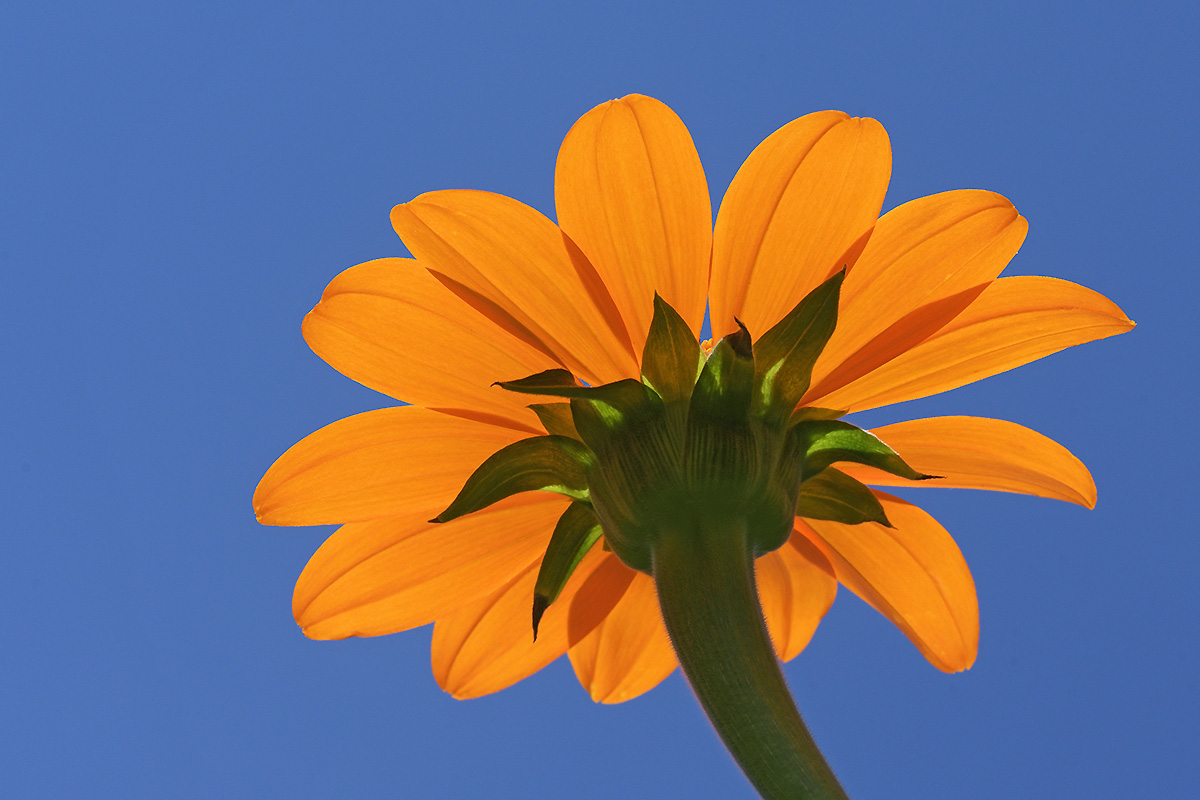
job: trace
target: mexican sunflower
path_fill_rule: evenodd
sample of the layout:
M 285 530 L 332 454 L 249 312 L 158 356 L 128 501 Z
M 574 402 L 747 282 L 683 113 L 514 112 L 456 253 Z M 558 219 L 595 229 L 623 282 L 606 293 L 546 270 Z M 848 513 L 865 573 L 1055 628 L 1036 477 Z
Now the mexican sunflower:
M 384 258 L 352 267 L 334 278 L 302 326 L 315 353 L 348 377 L 407 404 L 358 414 L 320 429 L 290 448 L 265 474 L 252 501 L 260 522 L 277 525 L 341 524 L 313 556 L 295 586 L 293 614 L 307 636 L 318 639 L 382 635 L 433 623 L 432 668 L 439 686 L 457 698 L 478 697 L 510 686 L 566 653 L 583 688 L 598 702 L 623 702 L 656 687 L 683 660 L 689 678 L 722 736 L 721 710 L 705 700 L 705 672 L 754 643 L 711 644 L 758 626 L 780 660 L 791 660 L 806 646 L 841 584 L 892 621 L 936 668 L 949 672 L 970 668 L 977 652 L 978 614 L 973 579 L 953 538 L 921 508 L 872 486 L 988 488 L 1094 505 L 1095 486 L 1085 466 L 1061 445 L 1014 422 L 962 416 L 909 420 L 864 432 L 841 416 L 946 391 L 1081 343 L 1124 332 L 1134 325 L 1116 305 L 1090 289 L 1049 277 L 997 277 L 1022 245 L 1028 225 L 1007 198 L 983 189 L 950 191 L 907 202 L 880 216 L 891 167 L 889 139 L 879 122 L 830 110 L 802 116 L 772 134 L 743 162 L 714 217 L 704 171 L 688 130 L 672 110 L 653 98 L 633 95 L 595 107 L 572 126 L 559 151 L 555 175 L 556 222 L 518 200 L 482 191 L 433 191 L 392 209 L 391 223 L 415 258 Z M 734 550 L 748 554 L 750 597 L 730 633 L 712 618 L 693 630 L 677 607 L 722 592 L 723 572 L 747 574 Z M 690 527 L 735 529 L 733 549 L 671 561 L 675 539 L 657 530 Z M 707 308 L 717 345 L 697 344 Z

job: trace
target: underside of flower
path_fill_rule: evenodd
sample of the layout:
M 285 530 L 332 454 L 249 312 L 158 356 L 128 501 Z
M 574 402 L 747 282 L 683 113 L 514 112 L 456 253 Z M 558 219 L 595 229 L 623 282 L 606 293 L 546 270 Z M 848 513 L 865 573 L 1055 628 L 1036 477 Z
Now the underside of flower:
M 622 702 L 651 689 L 680 665 L 718 733 L 764 798 L 845 798 L 802 723 L 778 664 L 803 650 L 842 585 L 888 618 L 934 666 L 948 673 L 968 669 L 977 655 L 979 624 L 974 580 L 951 534 L 919 507 L 872 487 L 926 485 L 1017 492 L 1094 506 L 1097 492 L 1089 471 L 1065 447 L 1014 422 L 963 416 L 910 420 L 867 432 L 840 420 L 845 414 L 934 395 L 1134 326 L 1122 310 L 1102 295 L 1066 281 L 1034 276 L 998 277 L 1023 243 L 1028 224 L 1006 197 L 983 190 L 953 190 L 906 202 L 880 216 L 892 163 L 887 134 L 877 121 L 829 111 L 805 115 L 777 130 L 748 156 L 722 200 L 715 220 L 702 164 L 684 122 L 659 100 L 635 95 L 599 105 L 571 127 L 554 168 L 556 221 L 510 197 L 471 190 L 434 191 L 392 208 L 392 224 L 414 257 L 377 259 L 342 272 L 304 322 L 304 338 L 323 359 L 353 379 L 411 405 L 356 414 L 311 434 L 274 462 L 254 494 L 255 514 L 264 524 L 340 524 L 297 581 L 292 612 L 307 636 L 322 639 L 382 635 L 434 623 L 432 667 L 441 688 L 460 699 L 507 688 L 567 652 L 581 684 L 597 702 Z M 707 311 L 719 341 L 696 343 Z M 534 637 L 525 628 L 531 595 Z
M 796 515 L 851 524 L 871 521 L 889 525 L 884 509 L 866 486 L 831 465 L 840 462 L 864 464 L 910 480 L 926 479 L 874 435 L 838 419 L 840 412 L 796 407 L 809 385 L 813 366 L 835 328 L 842 271 L 814 290 L 775 326 L 755 342 L 744 326 L 721 339 L 707 355 L 677 312 L 659 296 L 643 353 L 641 381 L 630 379 L 593 387 L 583 385 L 565 369 L 554 369 L 498 385 L 513 392 L 562 398 L 568 401 L 531 406 L 551 434 L 518 441 L 498 451 L 475 470 L 452 503 L 432 521 L 445 522 L 479 510 L 518 492 L 541 490 L 563 494 L 573 501 L 560 518 L 542 561 L 533 600 L 533 635 L 546 608 L 553 603 L 585 554 L 599 540 L 629 567 L 654 576 L 655 552 L 667 532 L 719 529 L 744 530 L 751 560 L 780 547 L 789 539 Z
M 874 435 L 838 419 L 839 411 L 796 409 L 809 386 L 814 364 L 834 331 L 844 271 L 838 271 L 808 295 L 756 342 L 742 323 L 706 354 L 678 313 L 658 295 L 642 358 L 641 380 L 627 379 L 594 387 L 582 385 L 568 370 L 554 369 L 498 385 L 510 391 L 563 398 L 569 402 L 534 406 L 550 434 L 514 442 L 488 458 L 470 477 L 450 506 L 432 521 L 446 522 L 527 490 L 553 491 L 571 498 L 552 535 L 534 587 L 532 621 L 535 640 L 542 616 L 562 591 L 575 568 L 599 539 L 628 567 L 653 576 L 663 618 L 680 663 L 715 728 L 764 797 L 842 797 L 840 786 L 822 761 L 796 709 L 773 652 L 755 585 L 753 561 L 789 541 L 796 515 L 851 524 L 870 522 L 890 525 L 880 503 L 865 485 L 831 466 L 839 462 L 861 463 L 910 480 L 926 479 Z

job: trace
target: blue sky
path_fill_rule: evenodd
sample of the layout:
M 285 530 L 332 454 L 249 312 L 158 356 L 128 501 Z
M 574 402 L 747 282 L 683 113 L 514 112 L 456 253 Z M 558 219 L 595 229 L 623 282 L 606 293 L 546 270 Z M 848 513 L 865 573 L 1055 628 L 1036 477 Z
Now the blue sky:
M 119 4 L 12 3 L 0 32 L 0 260 L 5 278 L 2 495 L 7 525 L 0 596 L 8 610 L 0 680 L 4 724 L 0 771 L 12 796 L 700 797 L 752 797 L 677 673 L 651 694 L 615 708 L 592 705 L 564 660 L 499 695 L 461 703 L 440 692 L 429 671 L 429 628 L 374 640 L 309 642 L 291 621 L 294 578 L 330 530 L 258 527 L 249 500 L 261 472 L 294 441 L 328 422 L 390 401 L 329 369 L 300 339 L 300 321 L 336 272 L 371 258 L 406 254 L 386 217 L 391 206 L 434 188 L 502 191 L 551 214 L 557 144 L 576 117 L 608 98 L 641 91 L 668 102 L 691 128 L 716 201 L 749 150 L 778 126 L 806 112 L 832 107 L 881 120 L 891 135 L 895 167 L 885 208 L 944 189 L 980 186 L 1006 194 L 1030 221 L 1030 234 L 1007 274 L 1048 274 L 1084 284 L 1114 298 L 1140 327 L 947 394 L 864 415 L 863 425 L 952 413 L 1013 419 L 1065 443 L 1092 468 L 1101 497 L 1094 512 L 1049 500 L 966 491 L 911 494 L 957 537 L 978 582 L 983 633 L 977 666 L 956 677 L 940 674 L 889 624 L 846 591 L 787 675 L 816 737 L 853 798 L 1172 797 L 1195 791 L 1200 637 L 1194 487 L 1196 357 L 1197 13 L 1190 4 L 765 4 L 643 3 Z

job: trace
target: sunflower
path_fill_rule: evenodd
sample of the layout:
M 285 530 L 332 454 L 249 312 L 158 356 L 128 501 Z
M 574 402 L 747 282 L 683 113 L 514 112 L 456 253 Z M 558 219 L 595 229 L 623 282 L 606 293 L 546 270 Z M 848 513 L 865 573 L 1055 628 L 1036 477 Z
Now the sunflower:
M 646 369 L 659 327 L 695 350 L 707 309 L 718 345 L 695 361 L 682 402 L 698 377 L 735 374 L 739 356 L 769 351 L 769 337 L 825 298 L 827 323 L 780 420 L 821 434 L 858 431 L 840 416 L 947 391 L 1077 344 L 1125 332 L 1134 325 L 1111 300 L 1081 286 L 1048 277 L 997 277 L 1022 245 L 1028 224 L 1006 198 L 985 190 L 957 190 L 913 200 L 879 216 L 892 167 L 888 136 L 877 121 L 828 110 L 796 118 L 763 141 L 738 170 L 714 220 L 705 175 L 688 130 L 672 110 L 653 98 L 633 95 L 596 106 L 572 127 L 560 148 L 554 177 L 558 225 L 534 209 L 500 194 L 462 190 L 431 192 L 392 209 L 392 225 L 415 258 L 385 258 L 352 267 L 334 278 L 302 327 L 313 351 L 346 376 L 405 403 L 336 421 L 292 446 L 265 474 L 252 501 L 260 523 L 279 525 L 342 524 L 308 562 L 295 587 L 293 614 L 306 635 L 318 639 L 382 635 L 433 623 L 432 666 L 438 685 L 457 698 L 478 697 L 510 686 L 566 653 L 582 686 L 599 703 L 628 701 L 659 684 L 680 664 L 663 619 L 653 570 L 630 555 L 612 515 L 586 516 L 550 592 L 540 592 L 552 543 L 571 511 L 596 500 L 597 486 L 532 485 L 554 491 L 497 494 L 449 516 L 481 466 L 524 441 L 583 440 L 579 397 L 636 381 L 668 397 Z M 812 473 L 857 511 L 847 514 L 789 494 L 786 528 L 776 542 L 754 548 L 753 579 L 774 652 L 786 662 L 805 648 L 841 584 L 891 620 L 934 666 L 949 673 L 971 667 L 978 647 L 978 611 L 973 581 L 959 549 L 944 528 L 919 507 L 870 486 L 929 485 L 1017 492 L 1094 506 L 1096 488 L 1085 466 L 1060 444 L 1012 422 L 970 416 L 903 421 L 871 431 L 877 459 L 834 450 Z M 544 614 L 531 637 L 529 604 L 537 594 Z M 574 400 L 531 404 L 526 393 Z

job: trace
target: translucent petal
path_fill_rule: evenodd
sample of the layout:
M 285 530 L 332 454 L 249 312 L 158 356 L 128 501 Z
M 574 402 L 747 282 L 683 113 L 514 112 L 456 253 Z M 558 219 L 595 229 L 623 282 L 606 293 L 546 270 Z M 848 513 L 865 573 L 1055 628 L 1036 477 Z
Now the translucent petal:
M 605 301 L 598 298 L 592 266 L 576 251 L 573 255 L 557 226 L 539 212 L 509 197 L 481 191 L 451 190 L 425 194 L 392 209 L 392 225 L 419 261 L 495 322 L 594 385 L 637 375 L 633 347 L 618 316 L 605 312 Z
M 567 501 L 546 495 L 527 494 L 509 499 L 477 513 L 443 524 L 429 523 L 423 516 L 390 518 L 341 526 L 316 552 L 298 579 L 293 600 L 293 614 L 309 638 L 322 639 L 383 635 L 422 626 L 499 590 L 541 557 L 555 523 Z
M 411 406 L 375 410 L 349 417 L 321 428 L 294 445 L 269 468 L 254 493 L 253 504 L 259 523 L 277 525 L 312 525 L 363 521 L 385 517 L 422 515 L 428 520 L 446 507 L 475 468 L 493 452 L 530 434 L 508 428 Z
M 830 608 L 836 596 L 837 580 L 827 557 L 801 533 L 793 533 L 791 539 L 782 547 L 757 559 L 755 563 L 756 580 L 760 599 L 770 634 L 778 656 L 785 661 L 791 660 L 803 650 L 814 634 L 820 621 Z
M 364 263 L 344 271 L 329 284 L 319 304 L 306 316 L 303 326 L 304 338 L 317 354 L 348 377 L 402 401 L 430 408 L 442 408 L 468 414 L 491 415 L 523 430 L 538 430 L 537 421 L 525 400 L 492 386 L 492 382 L 531 374 L 557 366 L 552 359 L 505 331 L 461 300 L 412 259 L 390 258 Z
M 948 673 L 965 670 L 973 664 L 977 653 L 979 630 L 977 597 L 972 577 L 956 543 L 939 523 L 920 508 L 885 493 L 876 492 L 894 529 L 873 522 L 851 525 L 819 520 L 799 520 L 796 529 L 809 536 L 829 558 L 839 581 L 894 623 L 933 665 Z
M 443 689 L 458 699 L 477 697 L 504 689 L 545 667 L 567 650 L 567 609 L 578 588 L 603 558 L 604 553 L 597 547 L 583 559 L 557 601 L 546 612 L 540 624 L 538 638 L 534 641 L 532 633 L 531 608 L 538 564 L 533 564 L 518 577 L 493 595 L 462 608 L 435 623 L 432 645 L 432 665 L 435 678 Z
M 895 208 L 880 218 L 861 256 L 849 272 L 843 285 L 838 327 L 814 369 L 814 392 L 827 392 L 879 366 L 936 331 L 923 328 L 924 316 L 910 316 L 914 311 L 984 285 L 996 278 L 1017 252 L 1025 237 L 1029 225 L 1004 196 L 983 190 L 957 190 L 917 199 Z M 977 295 L 965 295 L 961 304 L 947 310 L 956 314 Z M 915 340 L 906 335 L 910 329 L 919 332 Z M 942 317 L 938 328 L 953 317 Z
M 559 152 L 555 178 L 555 201 L 560 226 L 588 257 L 611 294 L 639 354 L 653 314 L 652 300 L 656 290 L 687 322 L 698 336 L 706 307 L 708 270 L 712 239 L 712 210 L 703 168 L 687 128 L 669 107 L 657 100 L 638 94 L 601 104 L 583 116 L 568 133 Z
M 1132 330 L 1133 324 L 1117 306 L 1098 293 L 1067 281 L 1043 277 L 1011 277 L 994 280 L 960 315 L 928 339 L 853 382 L 824 395 L 805 397 L 804 405 L 859 411 L 936 394 L 1012 369 L 1071 346 Z
M 1096 501 L 1096 486 L 1086 466 L 1063 446 L 1039 433 L 1015 423 L 1002 420 L 961 416 L 912 420 L 882 427 L 872 431 L 895 450 L 916 470 L 941 477 L 932 480 L 912 481 L 858 464 L 843 464 L 838 467 L 863 482 L 878 485 L 915 486 L 930 488 L 969 488 L 1013 492 L 1059 499 L 1092 508 Z
M 613 553 L 606 553 L 597 567 L 582 584 L 573 602 L 569 604 L 568 621 L 569 644 L 573 647 L 600 625 L 625 594 L 637 573 L 625 565 Z
M 733 180 L 721 204 L 714 231 L 710 296 L 713 334 L 716 338 L 735 330 L 734 316 L 744 322 L 754 336 L 760 336 L 821 282 L 846 264 L 853 264 L 877 220 L 890 177 L 891 153 L 887 134 L 876 120 L 851 118 L 841 112 L 827 111 L 803 116 L 773 133 L 751 153 Z
M 617 703 L 632 699 L 654 688 L 673 672 L 678 663 L 661 617 L 653 579 L 643 573 L 637 572 L 618 603 L 596 628 L 568 651 L 576 676 L 595 702 Z

